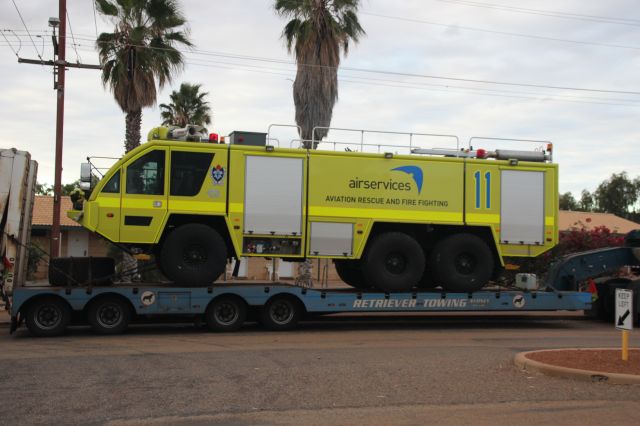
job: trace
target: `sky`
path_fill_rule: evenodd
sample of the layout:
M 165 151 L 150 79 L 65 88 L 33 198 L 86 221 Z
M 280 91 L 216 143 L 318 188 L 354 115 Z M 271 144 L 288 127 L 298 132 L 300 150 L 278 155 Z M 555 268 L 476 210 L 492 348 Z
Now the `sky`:
M 560 192 L 572 191 L 578 198 L 582 189 L 593 190 L 613 173 L 627 171 L 632 178 L 638 176 L 637 165 L 640 161 L 640 11 L 635 0 L 514 0 L 362 0 L 359 17 L 366 34 L 342 61 L 339 76 L 339 100 L 333 112 L 332 127 L 456 135 L 463 147 L 472 136 L 553 141 L 555 162 L 560 165 Z M 222 135 L 238 130 L 266 132 L 271 123 L 293 124 L 295 112 L 291 93 L 296 66 L 280 36 L 287 19 L 275 15 L 272 0 L 181 0 L 181 5 L 195 49 L 185 52 L 186 68 L 159 92 L 158 103 L 168 102 L 169 93 L 183 82 L 198 83 L 208 93 L 214 119 L 209 129 Z M 16 57 L 50 60 L 53 56 L 47 19 L 58 14 L 57 0 L 3 0 L 0 4 L 0 28 L 5 38 L 0 39 L 0 82 L 1 149 L 13 147 L 30 152 L 39 165 L 39 181 L 52 184 L 54 169 L 56 102 L 51 66 L 19 64 Z M 66 74 L 63 183 L 75 181 L 87 156 L 120 157 L 124 151 L 124 115 L 103 85 L 98 70 L 70 69 Z M 98 64 L 94 46 L 96 34 L 114 29 L 111 22 L 94 13 L 91 0 L 67 0 L 68 14 L 75 42 L 67 28 L 67 61 Z M 142 135 L 161 123 L 158 106 L 143 110 Z M 506 141 L 499 147 L 529 149 L 539 145 Z M 277 136 L 284 147 L 292 137 L 291 129 L 282 129 Z M 333 132 L 330 139 L 358 138 L 359 133 Z M 472 143 L 477 148 L 497 148 L 486 140 Z M 428 143 L 450 147 L 451 139 Z M 405 142 L 398 135 L 391 143 Z M 486 84 L 477 80 L 510 84 Z

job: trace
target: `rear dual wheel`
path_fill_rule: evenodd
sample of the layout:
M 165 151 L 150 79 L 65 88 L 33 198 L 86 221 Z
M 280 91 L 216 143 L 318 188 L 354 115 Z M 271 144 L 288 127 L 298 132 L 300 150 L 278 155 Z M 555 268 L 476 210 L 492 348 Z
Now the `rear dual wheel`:
M 476 235 L 467 233 L 460 233 L 451 235 L 438 242 L 431 252 L 429 260 L 429 267 L 435 283 L 442 285 L 446 291 L 457 292 L 472 292 L 480 290 L 488 283 L 493 273 L 495 261 L 491 250 L 484 240 Z
M 246 319 L 247 313 L 247 307 L 245 302 L 237 296 L 220 296 L 210 304 L 205 313 L 205 320 L 209 329 L 213 331 L 235 331 L 241 328 Z
M 121 297 L 110 295 L 105 295 L 97 298 L 91 302 L 87 310 L 87 320 L 93 331 L 99 334 L 109 335 L 122 334 L 127 328 L 131 318 L 131 306 Z

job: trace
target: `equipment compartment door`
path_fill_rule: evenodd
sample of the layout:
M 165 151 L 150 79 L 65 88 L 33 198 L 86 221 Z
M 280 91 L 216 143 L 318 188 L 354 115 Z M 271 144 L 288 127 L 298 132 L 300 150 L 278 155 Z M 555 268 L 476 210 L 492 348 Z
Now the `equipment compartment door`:
M 275 235 L 301 235 L 302 231 L 304 164 L 304 158 L 279 157 L 250 155 L 246 157 L 245 180 L 245 190 L 244 233 Z
M 501 215 L 500 238 L 502 244 L 532 244 L 536 245 L 544 243 L 544 182 L 545 176 L 544 172 L 504 170 L 501 173 Z

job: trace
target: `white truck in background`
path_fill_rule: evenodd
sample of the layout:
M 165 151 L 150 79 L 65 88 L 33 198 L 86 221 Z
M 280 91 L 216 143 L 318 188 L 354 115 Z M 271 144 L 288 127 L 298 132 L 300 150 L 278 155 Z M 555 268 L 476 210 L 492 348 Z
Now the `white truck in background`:
M 0 291 L 0 309 L 2 304 L 8 310 L 15 283 L 21 283 L 26 280 L 28 261 L 27 248 L 30 241 L 32 215 L 38 163 L 32 160 L 29 153 L 15 149 L 0 149 Z

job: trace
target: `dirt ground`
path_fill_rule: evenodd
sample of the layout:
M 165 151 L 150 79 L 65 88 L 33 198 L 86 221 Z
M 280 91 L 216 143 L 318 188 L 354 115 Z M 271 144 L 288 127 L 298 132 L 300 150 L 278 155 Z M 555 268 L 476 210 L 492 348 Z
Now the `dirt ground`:
M 544 351 L 531 353 L 526 355 L 527 358 L 547 364 L 563 367 L 609 373 L 616 373 L 640 375 L 640 349 L 634 349 L 629 351 L 629 357 L 628 361 L 621 361 L 621 349 L 602 349 L 598 350 L 582 349 L 576 350 Z

